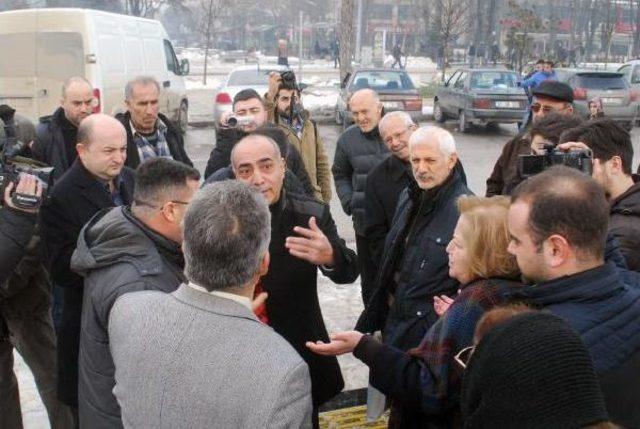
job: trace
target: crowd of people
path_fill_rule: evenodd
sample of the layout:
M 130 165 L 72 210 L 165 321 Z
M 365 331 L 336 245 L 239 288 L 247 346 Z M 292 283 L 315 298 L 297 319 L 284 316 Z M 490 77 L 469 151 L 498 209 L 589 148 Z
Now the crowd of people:
M 34 176 L 22 174 L 6 187 L 0 219 L 0 427 L 22 428 L 18 386 L 12 369 L 14 347 L 32 370 L 52 428 L 196 428 L 319 427 L 319 409 L 345 387 L 336 355 L 351 353 L 369 367 L 369 383 L 387 397 L 391 428 L 640 428 L 640 184 L 632 170 L 633 149 L 629 132 L 597 112 L 588 120 L 574 116 L 572 88 L 555 80 L 532 77 L 531 123 L 505 145 L 487 182 L 486 196 L 477 196 L 468 188 L 466 174 L 453 135 L 443 128 L 417 125 L 405 111 L 386 112 L 377 94 L 369 88 L 355 92 L 348 102 L 355 124 L 340 134 L 331 166 L 317 125 L 302 106 L 300 88 L 274 71 L 266 95 L 248 88 L 235 95 L 232 111 L 221 117 L 214 147 L 202 176 L 189 159 L 181 132 L 159 111 L 160 85 L 151 76 L 132 79 L 123 90 L 127 111 L 114 117 L 94 112 L 93 87 L 82 77 L 70 77 L 62 88 L 61 107 L 32 127 L 13 111 L 3 119 L 5 131 L 28 143 L 25 155 L 54 168 L 55 185 L 47 190 Z M 364 309 L 353 331 L 327 333 L 317 294 L 318 272 L 339 284 L 353 284 L 359 276 Z M 560 151 L 590 150 L 591 174 L 558 164 L 528 178 L 521 173 L 520 155 L 539 155 L 550 145 Z M 339 236 L 329 205 L 333 183 L 343 211 L 352 218 L 357 253 Z M 40 208 L 16 205 L 15 194 L 45 199 Z

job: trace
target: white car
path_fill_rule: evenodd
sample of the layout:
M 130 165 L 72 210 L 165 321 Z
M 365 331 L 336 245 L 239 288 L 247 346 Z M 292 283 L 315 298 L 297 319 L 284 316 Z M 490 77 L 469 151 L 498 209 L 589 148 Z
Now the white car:
M 216 127 L 223 113 L 228 111 L 232 111 L 232 105 L 235 95 L 242 90 L 249 88 L 254 89 L 262 97 L 268 90 L 268 76 L 271 71 L 275 71 L 280 72 L 288 70 L 290 67 L 272 64 L 266 65 L 253 65 L 237 67 L 233 69 L 221 84 L 214 94 L 214 106 L 213 110 Z

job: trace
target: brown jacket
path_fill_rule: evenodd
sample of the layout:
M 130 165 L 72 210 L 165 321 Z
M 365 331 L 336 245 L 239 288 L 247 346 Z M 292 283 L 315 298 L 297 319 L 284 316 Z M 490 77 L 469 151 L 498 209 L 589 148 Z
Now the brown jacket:
M 279 117 L 276 112 L 277 108 L 276 104 L 265 96 L 265 105 L 268 112 L 268 120 L 278 125 L 285 133 L 289 142 L 299 151 L 315 192 L 315 196 L 320 200 L 329 203 L 332 195 L 331 186 L 332 175 L 325 151 L 323 142 L 320 136 L 315 122 L 311 120 L 306 110 L 303 129 L 300 139 L 297 135 L 290 127 L 285 124 L 279 123 Z
M 486 197 L 497 195 L 509 195 L 513 190 L 522 180 L 519 175 L 518 170 L 518 159 L 519 155 L 526 155 L 531 153 L 530 142 L 530 138 L 528 134 L 518 134 L 506 143 L 495 165 L 492 173 L 486 182 Z

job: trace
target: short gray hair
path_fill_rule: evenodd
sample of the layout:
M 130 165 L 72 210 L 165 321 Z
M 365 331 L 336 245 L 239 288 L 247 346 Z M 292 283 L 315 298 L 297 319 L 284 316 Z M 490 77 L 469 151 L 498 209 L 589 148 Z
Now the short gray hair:
M 272 138 L 265 135 L 252 133 L 244 137 L 237 142 L 233 147 L 230 156 L 230 160 L 232 168 L 235 168 L 235 164 L 234 160 L 236 151 L 240 144 L 244 144 L 250 141 L 255 140 L 261 140 L 268 141 L 272 145 L 273 149 L 273 153 L 276 160 L 280 160 L 282 157 L 282 153 L 278 144 Z
M 409 148 L 411 149 L 418 145 L 424 144 L 433 139 L 437 140 L 439 148 L 443 155 L 448 158 L 457 151 L 454 139 L 450 132 L 442 128 L 434 126 L 425 126 L 417 129 L 412 135 L 409 140 Z
M 404 125 L 408 128 L 414 124 L 413 120 L 409 114 L 403 111 L 394 111 L 385 114 L 381 119 L 378 126 L 380 133 L 383 133 L 384 128 L 389 124 L 387 123 L 395 119 L 401 119 Z
M 210 184 L 200 189 L 188 207 L 184 220 L 184 238 L 185 276 L 192 282 L 209 290 L 217 290 L 234 288 L 246 285 L 258 271 L 261 262 L 268 249 L 271 235 L 270 214 L 266 200 L 259 191 L 239 181 L 224 181 Z
M 160 91 L 160 85 L 158 81 L 154 77 L 150 76 L 138 76 L 127 82 L 125 89 L 125 101 L 131 100 L 133 93 L 134 87 L 137 85 L 147 86 L 150 85 L 155 85 L 159 95 Z

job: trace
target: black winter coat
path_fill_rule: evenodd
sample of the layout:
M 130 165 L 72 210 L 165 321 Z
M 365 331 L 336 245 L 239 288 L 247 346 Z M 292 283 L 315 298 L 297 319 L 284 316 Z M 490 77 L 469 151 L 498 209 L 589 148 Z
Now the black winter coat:
M 58 394 L 61 401 L 72 406 L 77 406 L 78 366 L 79 339 L 83 293 L 83 278 L 71 270 L 70 263 L 81 229 L 101 209 L 115 207 L 112 198 L 101 182 L 94 178 L 84 167 L 78 159 L 53 188 L 51 195 L 51 203 L 41 208 L 42 235 L 48 257 L 49 271 L 53 283 L 63 288 L 63 310 L 58 335 Z M 132 201 L 134 182 L 133 170 L 125 167 L 120 173 L 123 180 L 121 191 L 125 205 Z
M 170 154 L 174 160 L 182 162 L 192 167 L 193 165 L 185 150 L 183 137 L 180 131 L 167 117 L 162 114 L 158 114 L 158 118 L 167 126 L 167 130 L 166 139 Z M 127 135 L 127 146 L 126 151 L 127 157 L 125 165 L 135 170 L 141 162 L 137 147 L 133 139 L 133 135 L 131 127 L 131 117 L 130 112 L 122 113 L 115 115 L 116 119 L 120 121 L 125 128 Z
M 358 275 L 357 257 L 354 251 L 350 250 L 339 236 L 327 205 L 311 198 L 283 191 L 281 199 L 270 208 L 272 215 L 271 223 L 272 231 L 269 249 L 271 260 L 268 273 L 259 280 L 268 295 L 266 306 L 270 325 L 291 344 L 309 366 L 312 384 L 312 397 L 315 406 L 321 405 L 341 391 L 344 384 L 336 357 L 321 356 L 311 352 L 304 344 L 308 341 L 328 341 L 328 335 L 323 320 L 317 295 L 317 266 L 291 255 L 285 247 L 286 237 L 298 235 L 293 232 L 294 226 L 308 227 L 309 218 L 315 217 L 318 225 L 333 246 L 336 264 L 331 271 L 320 267 L 323 273 L 336 283 L 343 284 L 354 282 Z
M 361 236 L 365 234 L 365 189 L 368 174 L 389 155 L 389 151 L 383 142 L 377 127 L 369 133 L 363 133 L 357 125 L 353 125 L 340 135 L 338 139 L 332 169 L 336 190 L 345 213 L 352 216 L 354 227 L 356 234 Z
M 384 342 L 404 350 L 417 346 L 427 331 L 438 318 L 433 308 L 432 297 L 441 294 L 450 295 L 456 292 L 459 283 L 448 276 L 448 258 L 445 249 L 452 237 L 459 215 L 455 201 L 461 196 L 472 194 L 463 181 L 460 172 L 454 169 L 449 179 L 442 185 L 434 190 L 422 191 L 414 181 L 401 195 L 392 228 L 386 238 L 381 265 L 376 281 L 376 290 L 357 323 L 356 329 L 362 332 L 372 332 L 382 329 Z M 391 292 L 394 298 L 392 306 L 388 307 L 388 297 Z M 417 210 L 411 222 L 410 217 L 412 210 Z
M 615 237 L 624 256 L 629 269 L 635 271 L 640 271 L 640 182 L 638 182 L 611 203 L 609 229 L 609 233 Z
M 54 180 L 59 180 L 63 175 L 73 164 L 77 156 L 77 152 L 69 153 L 68 146 L 65 141 L 62 129 L 62 123 L 64 115 L 64 110 L 60 107 L 50 116 L 41 117 L 36 130 L 36 139 L 31 149 L 34 158 L 54 168 Z
M 231 162 L 230 157 L 234 145 L 248 134 L 234 128 L 220 128 L 216 135 L 216 145 L 212 151 L 205 170 L 205 179 L 207 179 L 219 170 L 230 166 Z M 313 196 L 315 191 L 301 157 L 299 151 L 291 144 L 285 140 L 283 141 L 276 141 L 280 149 L 282 155 L 286 161 L 287 170 L 296 176 L 303 189 L 302 193 Z
M 3 285 L 12 274 L 26 252 L 27 245 L 34 234 L 37 216 L 33 214 L 23 212 L 10 208 L 0 208 L 0 285 Z
M 126 293 L 145 290 L 154 290 L 171 293 L 185 280 L 183 273 L 184 261 L 180 246 L 151 230 L 134 217 L 126 206 L 111 209 L 106 209 L 96 214 L 82 230 L 71 263 L 71 269 L 84 276 L 84 293 L 80 341 L 79 370 L 79 390 L 78 394 L 80 426 L 97 429 L 117 428 L 122 427 L 120 408 L 112 391 L 115 384 L 114 374 L 115 370 L 109 346 L 108 325 L 110 311 L 117 298 Z

